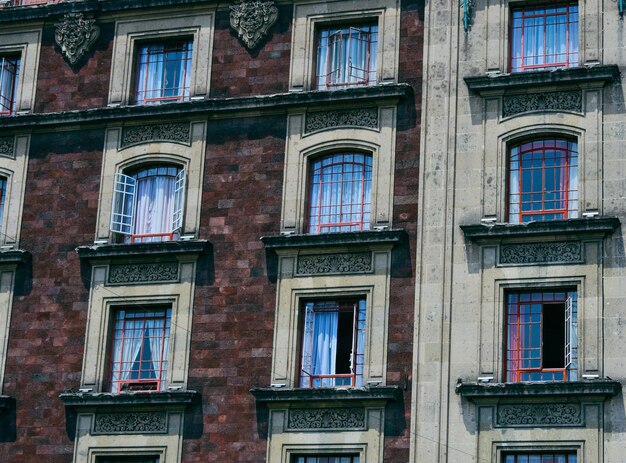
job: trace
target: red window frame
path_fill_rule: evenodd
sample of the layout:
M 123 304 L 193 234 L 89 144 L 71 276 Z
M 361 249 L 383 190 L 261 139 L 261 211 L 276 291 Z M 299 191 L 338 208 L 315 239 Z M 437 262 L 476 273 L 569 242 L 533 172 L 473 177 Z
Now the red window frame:
M 348 25 L 344 24 L 319 27 L 316 32 L 315 90 L 322 90 L 372 85 L 376 84 L 377 63 L 378 25 L 374 22 L 369 23 Z M 364 59 L 363 67 L 351 64 L 353 58 L 351 54 L 354 50 L 354 42 L 358 43 L 360 41 L 365 43 L 366 55 Z M 318 69 L 322 62 L 321 56 L 325 56 L 326 67 L 322 70 Z M 345 71 L 340 63 L 348 61 L 348 76 Z M 331 62 L 336 63 L 336 68 Z M 346 49 L 352 47 L 352 51 Z
M 568 381 L 577 379 L 577 333 L 567 334 L 566 324 L 570 323 L 567 312 L 568 299 L 572 298 L 572 322 L 576 325 L 577 314 L 576 303 L 576 290 L 572 288 L 559 288 L 539 290 L 514 290 L 505 292 L 505 357 L 504 366 L 506 382 L 513 383 L 525 381 Z M 556 331 L 551 329 L 549 341 L 545 338 L 544 331 L 556 327 Z M 557 367 L 546 366 L 550 363 L 555 363 L 555 357 L 560 358 L 556 362 L 563 364 Z M 562 347 L 562 352 L 558 352 Z
M 524 451 L 522 452 L 507 452 L 502 454 L 502 463 L 577 463 L 577 451 Z
M 334 153 L 313 159 L 310 164 L 309 187 L 307 205 L 308 216 L 307 221 L 307 229 L 309 234 L 318 234 L 336 232 L 369 230 L 371 221 L 372 167 L 372 155 L 363 153 Z
M 187 38 L 158 42 L 140 43 L 137 47 L 135 63 L 134 86 L 134 92 L 133 99 L 135 104 L 157 104 L 161 103 L 185 101 L 189 99 L 190 87 L 188 86 L 191 69 L 191 64 L 193 49 L 193 41 Z M 150 71 L 150 65 L 160 61 L 164 62 L 162 73 L 163 86 L 154 88 L 149 87 Z M 179 79 L 183 86 L 167 87 L 168 78 L 172 70 L 183 73 Z M 145 96 L 155 92 L 158 96 Z M 173 63 L 177 63 L 174 67 L 169 67 Z M 157 50 L 152 47 L 163 47 Z M 142 66 L 145 71 L 142 73 Z M 144 75 L 142 84 L 142 74 Z
M 360 459 L 358 454 L 339 454 L 319 455 L 313 454 L 311 455 L 294 455 L 291 459 L 291 463 L 359 463 Z
M 523 141 L 510 146 L 508 150 L 507 214 L 509 223 L 523 223 L 536 220 L 542 221 L 574 218 L 578 216 L 578 152 L 577 143 L 574 139 L 554 137 L 542 137 Z
M 0 116 L 9 116 L 15 112 L 16 96 L 16 91 L 19 79 L 21 58 L 19 54 L 11 54 L 7 55 L 0 55 Z M 7 81 L 10 80 L 10 81 L 6 89 L 2 87 L 2 83 Z
M 302 303 L 301 314 L 301 322 L 299 378 L 299 387 L 306 388 L 331 387 L 353 387 L 358 386 L 362 383 L 364 362 L 364 346 L 359 344 L 359 339 L 364 343 L 365 335 L 366 314 L 364 310 L 360 310 L 365 303 L 365 298 L 343 300 L 307 300 Z M 307 327 L 306 308 L 307 304 L 314 304 L 313 311 L 318 312 L 327 311 L 352 312 L 352 341 L 350 362 L 351 372 L 347 373 L 325 374 L 317 375 L 312 372 L 305 373 L 304 368 L 305 360 L 313 366 L 313 359 L 305 359 L 305 350 L 304 345 L 308 330 L 313 331 L 313 327 Z M 323 384 L 328 382 L 332 380 L 330 386 Z M 321 384 L 316 387 L 315 382 Z M 309 354 L 313 357 L 313 351 Z
M 529 6 L 511 9 L 510 48 L 510 72 L 523 72 L 541 70 L 553 68 L 565 68 L 577 66 L 579 61 L 578 42 L 578 3 L 556 3 L 545 6 Z M 547 44 L 550 34 L 548 30 L 548 24 L 565 24 L 565 53 L 556 50 L 552 53 L 547 52 Z M 527 41 L 532 39 L 531 29 L 542 28 L 543 30 L 540 35 L 543 45 L 543 53 L 527 55 L 525 50 Z M 553 39 L 555 44 L 561 43 L 556 35 Z M 515 57 L 515 51 L 518 46 L 520 51 L 519 55 Z M 576 30 L 576 35 L 572 37 L 572 30 Z
M 163 391 L 167 378 L 167 372 L 169 348 L 169 340 L 171 329 L 171 307 L 135 308 L 116 308 L 113 313 L 113 323 L 110 346 L 109 390 L 115 393 L 125 391 Z M 128 361 L 124 361 L 123 354 L 129 343 L 139 338 L 139 351 L 131 356 Z M 160 339 L 160 349 L 159 356 L 155 359 L 151 356 L 147 358 L 145 348 L 151 348 L 151 339 Z M 149 336 L 155 328 L 161 332 L 158 336 Z M 119 344 L 119 355 L 116 353 L 116 348 Z M 128 373 L 128 377 L 124 379 L 124 373 Z M 150 327 L 148 322 L 152 322 L 152 326 Z

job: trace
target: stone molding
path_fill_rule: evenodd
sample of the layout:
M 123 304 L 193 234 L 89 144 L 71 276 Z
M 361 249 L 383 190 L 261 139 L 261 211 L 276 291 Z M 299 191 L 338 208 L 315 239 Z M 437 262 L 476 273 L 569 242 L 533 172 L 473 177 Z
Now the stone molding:
M 191 146 L 191 127 L 190 123 L 167 123 L 165 124 L 152 125 L 132 126 L 124 127 L 122 133 L 120 148 L 121 149 L 131 146 L 157 141 L 162 141 L 178 143 Z
M 607 378 L 589 381 L 541 382 L 497 383 L 458 382 L 455 388 L 455 392 L 466 399 L 476 402 L 485 400 L 490 401 L 503 398 L 515 398 L 519 401 L 536 397 L 583 397 L 588 398 L 597 397 L 605 399 L 615 396 L 621 392 L 622 387 L 621 382 Z
M 366 424 L 365 419 L 365 412 L 364 408 L 308 408 L 306 409 L 289 409 L 287 427 L 288 430 L 315 430 L 326 429 L 330 430 L 349 429 L 364 429 Z
M 369 107 L 363 108 L 343 110 L 327 111 L 307 112 L 305 123 L 305 134 L 330 128 L 351 126 L 356 127 L 379 128 L 379 116 L 377 107 Z
M 267 35 L 269 30 L 276 22 L 278 18 L 278 9 L 274 1 L 245 0 L 238 4 L 230 6 L 230 24 L 233 30 L 237 32 L 238 36 L 249 51 L 256 48 Z
M 167 432 L 167 414 L 164 412 L 137 412 L 119 413 L 96 413 L 93 428 L 93 434 L 115 434 L 138 433 L 146 434 L 153 433 L 163 433 Z
M 503 265 L 553 264 L 570 263 L 581 263 L 584 261 L 582 244 L 579 240 L 569 242 L 546 242 L 534 243 L 512 244 L 504 244 L 500 246 L 499 263 Z
M 194 240 L 184 241 L 181 240 L 177 241 L 172 241 L 149 243 L 92 245 L 79 246 L 76 251 L 80 259 L 88 259 L 92 260 L 103 259 L 127 259 L 131 258 L 145 260 L 157 258 L 162 258 L 170 261 L 174 256 L 185 255 L 199 255 L 208 252 L 209 244 L 206 240 Z
M 360 273 L 371 273 L 373 270 L 373 261 L 371 252 L 359 252 L 355 253 L 321 254 L 315 255 L 299 255 L 297 260 L 296 275 L 331 274 Z
M 497 408 L 496 425 L 502 427 L 527 427 L 550 426 L 579 426 L 583 425 L 583 417 L 580 403 L 529 403 L 527 404 L 499 404 Z
M 97 40 L 100 33 L 100 29 L 96 24 L 95 19 L 86 19 L 83 13 L 67 13 L 63 17 L 56 25 L 55 30 L 55 42 L 61 49 L 63 55 L 70 65 L 75 65 L 89 52 L 91 47 Z
M 13 157 L 14 155 L 15 141 L 15 137 L 11 136 L 5 137 L 0 137 L 0 155 Z
M 178 262 L 162 262 L 158 263 L 117 264 L 110 265 L 109 269 L 108 280 L 108 284 L 135 284 L 148 283 L 177 281 L 178 277 L 179 267 Z
M 542 93 L 523 94 L 504 96 L 502 109 L 503 117 L 510 117 L 519 114 L 537 111 L 570 111 L 579 113 L 583 113 L 582 94 L 582 90 L 575 91 L 551 92 Z

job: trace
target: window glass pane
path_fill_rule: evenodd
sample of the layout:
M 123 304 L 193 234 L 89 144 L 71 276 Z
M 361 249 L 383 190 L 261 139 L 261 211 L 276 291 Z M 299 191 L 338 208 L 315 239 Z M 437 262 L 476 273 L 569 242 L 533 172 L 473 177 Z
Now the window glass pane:
M 20 63 L 20 57 L 13 55 L 0 56 L 0 116 L 5 116 L 14 113 L 16 109 L 16 91 L 19 79 Z

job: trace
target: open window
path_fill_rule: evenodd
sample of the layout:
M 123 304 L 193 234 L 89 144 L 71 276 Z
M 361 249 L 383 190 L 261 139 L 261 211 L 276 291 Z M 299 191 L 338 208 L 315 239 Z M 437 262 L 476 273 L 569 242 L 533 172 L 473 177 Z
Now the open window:
M 340 24 L 329 26 L 322 26 L 317 29 L 317 42 L 315 90 L 325 90 L 347 88 L 354 86 L 362 86 L 375 85 L 377 81 L 378 43 L 378 25 L 374 23 L 359 23 L 355 24 Z
M 122 173 L 115 174 L 110 230 L 124 237 L 124 241 L 129 243 L 169 241 L 177 239 L 183 224 L 183 215 L 185 199 L 186 170 L 168 164 L 143 167 L 128 174 Z
M 17 92 L 20 70 L 20 65 L 21 59 L 19 54 L 8 54 L 4 55 L 0 55 L 0 116 L 8 116 L 16 112 Z
M 512 10 L 510 43 L 511 53 L 510 72 L 522 72 L 561 68 L 575 67 L 579 64 L 578 41 L 578 29 L 579 25 L 578 10 L 578 4 L 557 4 L 516 8 Z
M 134 308 L 119 308 L 114 311 L 113 330 L 111 340 L 111 357 L 110 391 L 115 393 L 126 391 L 162 391 L 166 389 L 171 325 L 171 308 L 167 307 L 157 308 Z
M 574 218 L 578 217 L 579 200 L 578 181 L 578 148 L 576 140 L 554 137 L 543 137 L 523 141 L 509 147 L 508 172 L 508 215 L 509 223 L 523 223 L 533 221 L 543 221 Z
M 511 291 L 506 294 L 505 310 L 506 322 L 506 382 L 537 381 L 577 381 L 578 346 L 577 311 L 577 295 L 575 290 L 569 289 Z
M 502 454 L 502 463 L 577 463 L 577 455 L 575 451 L 558 451 L 552 452 L 548 451 L 532 452 L 507 452 Z
M 308 388 L 323 387 L 355 387 L 363 385 L 363 366 L 365 339 L 366 315 L 366 299 L 356 300 L 320 300 L 304 302 L 302 309 L 304 313 L 302 341 L 302 351 L 300 381 L 300 387 Z

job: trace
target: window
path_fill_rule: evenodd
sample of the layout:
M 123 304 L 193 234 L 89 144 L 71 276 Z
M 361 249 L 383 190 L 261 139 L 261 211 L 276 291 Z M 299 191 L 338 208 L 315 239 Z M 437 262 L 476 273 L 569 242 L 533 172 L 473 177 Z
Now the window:
M 578 216 L 578 151 L 576 141 L 562 138 L 551 138 L 547 137 L 527 141 L 511 146 L 509 150 L 509 196 L 508 214 L 510 223 L 519 223 L 574 218 Z
M 299 456 L 297 455 L 292 458 L 291 462 L 294 463 L 359 463 L 359 455 L 328 455 L 324 456 L 314 455 L 309 455 Z
M 337 25 L 321 27 L 317 30 L 317 52 L 315 90 L 325 90 L 360 86 L 375 85 L 377 80 L 378 28 L 377 24 L 359 24 L 357 25 Z
M 182 226 L 183 217 L 185 186 L 185 170 L 169 165 L 161 165 L 142 168 L 128 175 L 121 173 L 115 173 L 115 179 L 110 230 L 126 237 L 125 241 L 130 243 L 168 241 L 176 239 Z
M 542 70 L 554 68 L 564 68 L 577 66 L 579 61 L 578 52 L 578 4 L 563 4 L 549 7 L 537 7 L 533 6 L 514 9 L 512 13 L 511 34 L 511 72 L 520 72 Z
M 576 452 L 566 451 L 567 452 L 560 451 L 556 452 L 521 452 L 507 453 L 503 454 L 503 463 L 576 463 L 577 459 Z
M 364 298 L 354 301 L 310 301 L 304 303 L 304 326 L 302 340 L 302 352 L 300 382 L 300 387 L 318 387 L 361 386 L 363 382 L 363 366 L 366 311 L 366 304 Z
M 96 458 L 96 463 L 159 463 L 160 461 L 159 456 L 107 456 L 105 457 L 101 456 Z
M 507 341 L 506 364 L 506 382 L 535 381 L 565 381 L 577 379 L 578 346 L 577 337 L 577 294 L 574 290 L 556 289 L 558 290 L 509 292 L 506 296 L 506 333 Z
M 111 365 L 110 388 L 111 392 L 132 391 L 164 391 L 166 386 L 171 320 L 171 308 L 137 309 L 116 309 L 111 344 Z
M 0 224 L 4 216 L 4 209 L 6 198 L 5 200 L 7 186 L 7 182 L 6 178 L 2 177 L 0 177 Z
M 134 102 L 139 105 L 154 104 L 165 102 L 184 101 L 190 99 L 192 40 L 177 40 L 174 41 L 138 44 L 136 62 L 137 63 Z
M 353 153 L 338 153 L 315 159 L 311 163 L 309 205 L 308 232 L 312 234 L 335 232 L 369 230 L 371 221 L 372 155 Z
M 16 91 L 18 84 L 20 68 L 20 55 L 0 55 L 0 116 L 6 116 L 15 113 L 16 109 Z

